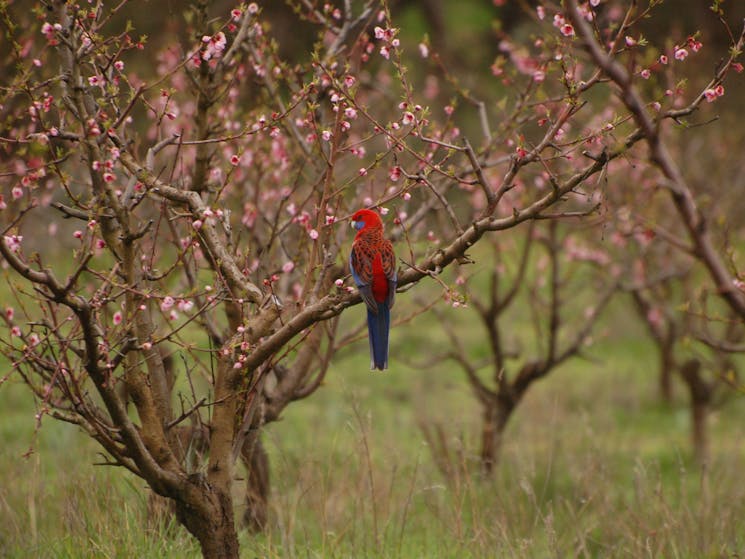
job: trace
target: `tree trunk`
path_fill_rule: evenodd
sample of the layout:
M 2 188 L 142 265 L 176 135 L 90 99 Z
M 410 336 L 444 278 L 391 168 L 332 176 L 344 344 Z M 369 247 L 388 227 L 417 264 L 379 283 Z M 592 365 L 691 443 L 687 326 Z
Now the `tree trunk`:
M 692 440 L 695 458 L 698 464 L 702 465 L 708 462 L 709 456 L 709 449 L 707 427 L 707 421 L 709 410 L 708 402 L 693 402 L 692 407 Z
M 497 398 L 485 405 L 483 411 L 481 455 L 481 465 L 484 473 L 488 476 L 492 474 L 500 456 L 504 430 L 514 408 L 510 403 L 503 399 Z
M 169 433 L 174 451 L 179 461 L 188 473 L 199 471 L 202 467 L 209 451 L 209 431 L 207 426 L 195 424 L 193 425 L 180 425 L 173 428 Z M 170 524 L 176 512 L 175 500 L 159 495 L 150 489 L 148 496 L 147 509 L 147 525 L 149 530 L 159 534 Z
M 260 429 L 253 429 L 249 433 L 241 450 L 241 456 L 247 470 L 246 495 L 246 509 L 243 516 L 243 526 L 253 532 L 260 532 L 266 528 L 268 517 L 268 502 L 270 485 L 268 457 L 262 443 Z
M 700 464 L 704 464 L 708 459 L 709 455 L 707 427 L 706 422 L 712 395 L 712 388 L 710 384 L 705 382 L 700 373 L 701 364 L 697 359 L 691 359 L 681 367 L 680 373 L 689 389 L 691 400 L 691 436 L 695 459 Z
M 201 502 L 207 506 L 195 506 L 190 503 L 182 501 L 177 502 L 176 507 L 178 519 L 195 538 L 199 541 L 203 557 L 207 559 L 239 559 L 239 547 L 237 533 L 235 528 L 232 498 L 229 491 L 223 492 L 208 486 L 205 478 L 201 475 L 195 476 L 193 483 L 200 484 L 198 489 L 204 496 Z

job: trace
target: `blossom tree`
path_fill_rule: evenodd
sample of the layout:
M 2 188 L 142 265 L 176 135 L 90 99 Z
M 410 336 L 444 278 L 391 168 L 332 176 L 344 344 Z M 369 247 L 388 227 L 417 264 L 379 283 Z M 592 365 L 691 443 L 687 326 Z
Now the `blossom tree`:
M 50 417 L 75 424 L 102 446 L 112 465 L 128 469 L 174 505 L 178 520 L 197 538 L 206 557 L 239 556 L 231 490 L 235 462 L 240 455 L 249 466 L 250 522 L 259 527 L 266 521 L 266 458 L 260 443 L 260 426 L 279 417 L 289 403 L 308 396 L 320 386 L 335 351 L 338 315 L 361 302 L 345 267 L 351 241 L 345 221 L 359 207 L 375 207 L 395 226 L 401 292 L 468 257 L 468 250 L 486 236 L 538 218 L 582 217 L 596 206 L 601 178 L 642 139 L 661 150 L 654 122 L 611 57 L 630 55 L 624 37 L 633 25 L 634 8 L 607 15 L 610 47 L 601 54 L 585 21 L 596 21 L 597 1 L 568 10 L 541 7 L 534 16 L 544 35 L 531 46 L 503 39 L 503 55 L 491 69 L 502 98 L 494 107 L 463 88 L 426 41 L 407 46 L 385 7 L 371 1 L 359 7 L 300 1 L 297 18 L 318 31 L 316 48 L 300 61 L 285 61 L 258 4 L 250 3 L 220 14 L 207 0 L 197 0 L 172 17 L 162 35 L 149 41 L 125 20 L 138 7 L 125 0 L 116 4 L 47 0 L 29 10 L 16 3 L 0 4 L 0 20 L 8 49 L 3 51 L 0 219 L 3 227 L 0 251 L 9 281 L 3 350 L 13 366 L 6 378 L 21 378 L 39 402 L 38 422 Z M 604 90 L 606 73 L 622 85 L 629 112 L 616 118 L 585 102 L 597 90 Z M 698 238 L 717 285 L 735 308 L 744 303 L 706 236 Z M 673 168 L 668 170 L 682 211 L 699 215 Z M 409 51 L 418 57 L 427 87 L 404 64 Z M 592 63 L 575 58 L 578 33 L 592 51 Z M 734 63 L 735 51 L 707 88 L 715 92 Z M 452 89 L 453 103 L 436 105 L 440 85 Z M 458 124 L 475 116 L 479 131 L 462 135 Z M 657 121 L 680 118 L 682 108 L 659 111 Z M 655 154 L 655 163 L 669 163 L 663 151 Z M 694 100 L 691 111 L 708 95 L 704 92 Z

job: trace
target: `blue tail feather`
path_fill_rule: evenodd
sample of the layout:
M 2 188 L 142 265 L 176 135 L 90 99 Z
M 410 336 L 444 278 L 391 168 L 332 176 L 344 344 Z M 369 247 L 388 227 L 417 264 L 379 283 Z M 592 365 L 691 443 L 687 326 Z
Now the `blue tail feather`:
M 387 369 L 388 363 L 388 354 L 390 319 L 390 310 L 387 302 L 378 303 L 378 314 L 374 313 L 368 307 L 367 312 L 367 319 L 370 349 L 371 359 L 371 369 L 377 369 L 382 370 Z

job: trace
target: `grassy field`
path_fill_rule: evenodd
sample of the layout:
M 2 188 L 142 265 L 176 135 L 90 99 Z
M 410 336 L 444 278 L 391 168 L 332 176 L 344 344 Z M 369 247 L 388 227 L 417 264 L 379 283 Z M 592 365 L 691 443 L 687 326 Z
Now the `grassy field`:
M 745 400 L 735 395 L 711 417 L 712 459 L 706 469 L 696 468 L 689 455 L 687 401 L 679 384 L 674 405 L 661 404 L 656 395 L 655 350 L 630 325 L 623 336 L 605 337 L 592 350 L 603 362 L 572 361 L 532 388 L 509 427 L 502 460 L 493 479 L 482 479 L 476 463 L 479 411 L 460 372 L 446 363 L 420 371 L 401 364 L 399 355 L 413 358 L 444 340 L 423 316 L 412 324 L 420 339 L 399 334 L 390 371 L 381 375 L 368 372 L 365 342 L 341 352 L 325 386 L 310 398 L 289 407 L 281 421 L 269 427 L 264 438 L 272 463 L 272 520 L 266 535 L 240 534 L 244 557 L 737 557 L 745 553 L 745 459 L 742 422 Z M 74 428 L 47 419 L 37 434 L 34 428 L 34 408 L 21 386 L 9 382 L 0 389 L 0 441 L 0 554 L 4 557 L 197 557 L 199 549 L 184 530 L 175 526 L 162 533 L 145 532 L 146 492 L 143 483 L 122 471 L 91 465 L 100 459 L 97 447 Z M 440 424 L 446 432 L 454 474 L 446 479 L 436 467 L 418 424 Z M 623 305 L 617 305 L 608 320 L 618 322 Z M 469 319 L 466 311 L 459 311 L 465 329 Z M 25 459 L 23 455 L 31 446 L 35 451 Z

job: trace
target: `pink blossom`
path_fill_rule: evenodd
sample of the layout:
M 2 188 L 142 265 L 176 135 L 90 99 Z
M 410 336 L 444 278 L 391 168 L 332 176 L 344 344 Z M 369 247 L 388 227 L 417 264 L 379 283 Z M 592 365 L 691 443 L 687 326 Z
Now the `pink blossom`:
M 202 220 L 197 219 L 192 222 L 192 227 L 194 230 L 198 230 L 202 227 L 203 223 Z
M 405 125 L 409 125 L 413 123 L 415 119 L 414 114 L 408 111 L 406 112 L 405 112 L 402 118 L 402 123 Z
M 664 65 L 668 64 L 669 60 L 667 56 L 663 54 L 664 55 L 660 55 L 659 60 L 660 63 Z
M 288 261 L 284 263 L 282 267 L 282 271 L 285 273 L 289 273 L 293 271 L 295 266 L 294 262 L 292 261 Z
M 732 69 L 736 71 L 738 73 L 742 73 L 743 71 L 743 64 L 737 62 L 732 64 Z
M 596 7 L 600 4 L 600 0 L 590 0 L 590 5 L 594 7 Z
M 405 201 L 409 201 L 411 198 L 411 194 L 408 192 L 404 192 L 402 195 L 403 200 Z
M 389 209 L 385 207 L 380 207 L 379 210 L 381 215 L 385 216 L 386 215 L 389 213 Z
M 347 88 L 351 88 L 355 83 L 356 79 L 351 75 L 346 75 L 344 79 L 344 83 Z
M 116 178 L 114 174 L 110 172 L 104 172 L 103 174 L 103 178 L 105 182 L 109 183 L 113 182 Z
M 122 312 L 118 311 L 114 313 L 113 318 L 112 320 L 114 325 L 118 325 L 121 324 L 122 320 Z
M 399 166 L 395 166 L 391 168 L 389 172 L 389 176 L 390 180 L 395 182 L 399 180 L 401 176 L 402 172 L 401 168 Z
M 231 11 L 231 17 L 235 22 L 239 21 L 242 15 L 242 10 L 237 8 L 232 10 Z
M 636 46 L 637 44 L 637 40 L 630 36 L 625 36 L 625 42 L 626 46 L 631 47 Z
M 258 11 L 259 9 L 257 3 L 253 2 L 252 2 L 248 5 L 247 10 L 249 14 L 254 15 L 259 12 Z
M 13 307 L 7 307 L 5 310 L 5 315 L 8 320 L 12 321 L 14 317 L 14 311 Z
M 376 39 L 381 40 L 379 39 L 384 39 L 386 35 L 385 30 L 378 26 L 377 25 L 374 29 L 374 35 Z
M 560 14 L 555 14 L 553 20 L 553 26 L 557 28 L 561 28 L 566 22 L 564 17 Z
M 240 163 L 240 156 L 236 154 L 234 154 L 230 157 L 230 161 L 231 165 L 236 166 Z
M 385 45 L 380 48 L 380 54 L 387 60 L 391 59 L 390 58 L 390 49 L 386 46 Z
M 429 48 L 426 43 L 420 43 L 418 46 L 420 54 L 422 58 L 427 58 L 429 55 Z
M 561 33 L 565 36 L 571 37 L 570 36 L 575 36 L 575 32 L 574 29 L 572 25 L 568 23 L 564 23 L 560 28 Z
M 346 118 L 352 119 L 356 119 L 357 117 L 357 110 L 352 107 L 347 107 L 344 112 Z
M 539 19 L 542 20 L 545 18 L 545 8 L 542 6 L 537 6 L 536 8 L 536 12 Z
M 79 240 L 83 238 L 83 232 L 80 230 L 75 230 L 73 234 L 73 236 L 74 238 Z
M 686 59 L 688 55 L 688 51 L 686 49 L 682 48 L 676 48 L 674 55 L 675 59 L 682 61 Z
M 649 69 L 643 69 L 640 73 L 641 77 L 645 79 L 649 79 L 651 75 L 651 73 Z
M 14 235 L 4 236 L 4 240 L 10 251 L 17 253 L 20 251 L 20 244 L 24 236 Z
M 20 186 L 16 186 L 12 188 L 11 193 L 13 199 L 16 200 L 22 197 L 24 192 L 22 188 Z
M 340 279 L 336 279 L 334 283 L 337 288 L 341 288 L 343 285 L 343 280 L 339 278 Z
M 359 177 L 360 176 L 365 176 L 368 174 L 368 170 L 364 167 L 363 167 L 358 170 Z
M 88 130 L 89 134 L 93 136 L 98 136 L 102 133 L 98 125 L 95 121 L 94 119 L 89 119 L 87 122 Z
M 187 312 L 191 310 L 192 309 L 194 305 L 193 301 L 185 299 L 180 299 L 177 304 L 177 308 L 181 311 L 183 312 Z
M 724 95 L 724 89 L 723 85 L 719 84 L 714 89 L 717 96 L 720 97 Z
M 318 239 L 319 235 L 318 231 L 314 229 L 310 229 L 308 233 L 309 237 L 314 240 Z
M 453 114 L 454 110 L 454 107 L 451 105 L 446 105 L 443 110 L 444 110 L 445 114 L 449 116 Z
M 332 137 L 332 132 L 328 130 L 323 130 L 321 136 L 323 140 L 329 142 Z
M 13 326 L 11 329 L 11 335 L 14 336 L 18 337 L 21 336 L 21 331 L 19 327 L 17 326 Z
M 544 81 L 546 76 L 544 71 L 542 70 L 535 70 L 533 73 L 532 77 L 535 82 L 540 83 Z
M 714 89 L 708 88 L 710 89 L 707 89 L 703 92 L 705 97 L 708 103 L 709 102 L 710 103 L 716 100 L 718 96 L 717 95 Z
M 114 66 L 117 70 L 121 72 L 124 68 L 124 62 L 120 60 L 118 60 L 114 62 Z
M 170 295 L 165 297 L 161 303 L 160 307 L 162 311 L 165 311 L 171 309 L 175 303 L 175 299 Z

